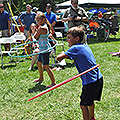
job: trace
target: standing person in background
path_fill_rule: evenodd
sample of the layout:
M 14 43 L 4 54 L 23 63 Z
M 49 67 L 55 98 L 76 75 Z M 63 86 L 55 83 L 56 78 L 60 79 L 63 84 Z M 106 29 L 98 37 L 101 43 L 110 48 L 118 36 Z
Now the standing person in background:
M 35 12 L 31 12 L 32 6 L 28 4 L 27 3 L 26 8 L 27 11 L 22 13 L 19 17 L 18 22 L 22 25 L 20 26 L 24 27 L 24 33 L 27 39 L 29 37 L 28 34 L 29 28 L 30 30 L 30 25 L 35 22 L 35 18 L 36 14 Z M 21 19 L 25 20 L 24 21 L 24 25 L 22 24 Z
M 62 21 L 64 22 L 68 22 L 68 28 L 75 27 L 76 26 L 83 25 L 84 27 L 84 22 L 87 22 L 88 20 L 88 16 L 83 8 L 78 6 L 78 0 L 71 0 L 71 7 L 68 8 L 65 12 L 62 17 Z
M 10 17 L 8 12 L 4 10 L 4 4 L 2 3 L 0 3 L 0 31 L 2 31 L 2 37 L 10 36 Z M 4 44 L 5 50 L 6 52 L 8 50 L 9 52 L 10 48 L 10 44 L 8 43 L 6 44 Z
M 38 14 L 42 11 L 40 11 L 39 12 L 37 7 L 33 7 L 32 12 L 36 12 L 34 13 Z
M 83 8 L 78 6 L 78 0 L 71 0 L 71 7 L 68 8 L 65 12 L 62 17 L 62 21 L 65 22 L 69 22 L 67 23 L 68 27 L 69 28 L 73 27 L 78 26 L 84 30 L 85 30 L 85 22 L 88 22 L 88 16 L 84 9 Z M 87 44 L 87 39 L 85 35 L 83 41 L 83 42 Z
M 103 16 L 101 11 L 99 11 L 98 17 L 100 20 Z
M 33 7 L 32 12 L 35 12 L 37 15 L 38 8 L 37 7 Z
M 50 23 L 51 24 L 51 28 L 53 36 L 54 37 L 56 38 L 56 35 L 54 31 L 54 27 L 56 23 L 57 19 L 56 14 L 51 11 L 52 9 L 51 5 L 48 3 L 46 6 L 46 12 L 44 13 L 46 17 Z

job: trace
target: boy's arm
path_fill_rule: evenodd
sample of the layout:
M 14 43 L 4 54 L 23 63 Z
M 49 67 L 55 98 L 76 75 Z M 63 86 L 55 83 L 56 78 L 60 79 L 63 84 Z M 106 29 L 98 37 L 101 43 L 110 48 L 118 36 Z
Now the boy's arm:
M 61 52 L 57 57 L 57 61 L 60 61 L 66 58 L 67 58 L 69 57 L 65 54 L 63 53 L 65 52 Z

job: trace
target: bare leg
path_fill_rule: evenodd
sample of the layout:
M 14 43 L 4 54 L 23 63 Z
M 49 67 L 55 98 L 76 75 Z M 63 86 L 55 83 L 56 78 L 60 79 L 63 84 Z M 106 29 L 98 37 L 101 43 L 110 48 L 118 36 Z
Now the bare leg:
M 29 45 L 25 48 L 27 49 L 27 53 L 30 54 L 30 48 L 29 50 L 30 45 Z
M 32 70 L 35 63 L 38 57 L 38 55 L 34 55 L 32 58 L 31 65 L 29 69 L 27 70 Z
M 94 118 L 94 110 L 95 106 L 94 101 L 92 106 L 89 106 L 90 119 L 93 118 Z
M 44 80 L 43 75 L 43 68 L 42 63 L 37 61 L 38 68 L 39 74 L 39 80 Z
M 51 80 L 52 84 L 56 84 L 53 72 L 52 71 L 49 66 L 50 65 L 46 65 L 42 66 L 44 67 L 48 74 Z
M 86 106 L 84 106 L 80 105 L 81 109 L 82 109 L 83 119 L 86 120 L 90 120 L 88 107 Z

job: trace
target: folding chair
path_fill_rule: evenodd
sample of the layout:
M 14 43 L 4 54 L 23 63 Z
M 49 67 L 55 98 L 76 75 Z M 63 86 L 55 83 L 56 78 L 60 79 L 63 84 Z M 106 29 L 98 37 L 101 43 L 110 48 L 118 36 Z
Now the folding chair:
M 63 48 L 63 52 L 64 50 L 64 45 L 63 36 L 61 32 L 55 32 L 56 34 L 56 38 L 61 38 L 62 39 L 62 43 L 58 43 L 58 46 L 62 46 Z
M 22 34 L 21 32 L 21 36 L 19 32 L 17 32 L 12 36 L 15 38 L 17 45 L 21 43 L 21 44 L 24 43 L 25 39 L 26 41 L 26 37 L 23 32 Z M 25 50 L 24 45 L 23 47 L 17 48 L 16 47 L 17 51 L 22 50 L 24 53 Z M 26 58 L 25 59 L 26 61 Z
M 51 57 L 52 66 L 56 65 L 56 48 L 54 50 L 53 48 L 50 55 Z M 61 32 L 55 32 L 56 36 L 56 38 L 61 38 L 62 39 L 62 43 L 58 43 L 56 47 L 58 46 L 62 46 L 63 50 L 61 51 L 64 51 L 64 47 L 63 36 Z M 54 63 L 53 61 L 54 58 Z
M 1 60 L 2 68 L 4 68 L 3 64 L 4 65 L 5 64 L 16 63 L 16 61 L 12 62 L 12 58 L 10 56 L 10 62 L 8 63 L 9 62 L 5 63 L 3 61 L 4 54 L 8 54 L 10 51 L 5 51 L 3 50 L 3 46 L 1 45 L 8 43 L 10 43 L 10 48 L 11 50 L 11 45 L 16 43 L 16 40 L 12 37 L 3 37 L 1 38 L 0 39 L 0 50 Z M 12 53 L 16 53 L 17 55 L 17 51 L 11 51 L 11 54 Z M 19 60 L 18 61 L 19 63 Z
M 26 35 L 25 37 L 24 33 L 21 33 L 21 34 L 18 32 L 17 32 L 12 36 L 15 38 L 18 43 L 22 42 L 26 39 Z

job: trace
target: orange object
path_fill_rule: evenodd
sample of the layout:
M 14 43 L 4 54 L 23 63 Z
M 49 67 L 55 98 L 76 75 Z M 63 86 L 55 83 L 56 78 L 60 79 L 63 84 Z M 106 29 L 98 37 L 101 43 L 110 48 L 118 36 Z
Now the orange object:
M 56 70 L 58 68 L 56 67 L 55 67 L 51 70 Z
M 92 28 L 90 29 L 92 30 L 94 29 L 93 28 L 97 28 L 99 27 L 99 24 L 96 22 L 90 22 L 89 26 L 92 27 L 94 27 Z

